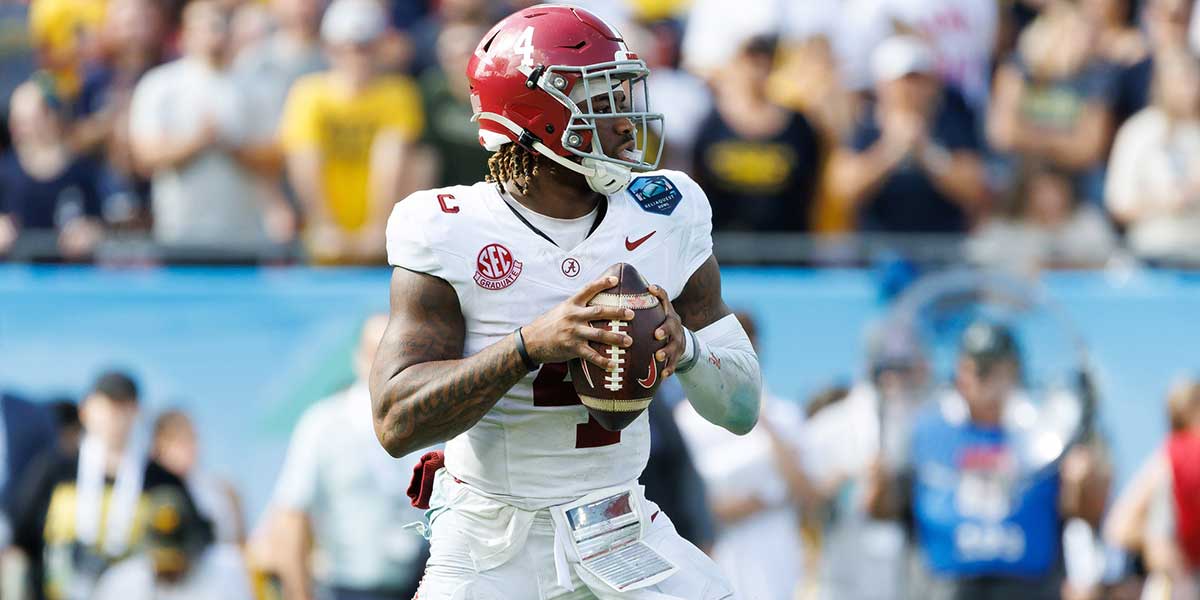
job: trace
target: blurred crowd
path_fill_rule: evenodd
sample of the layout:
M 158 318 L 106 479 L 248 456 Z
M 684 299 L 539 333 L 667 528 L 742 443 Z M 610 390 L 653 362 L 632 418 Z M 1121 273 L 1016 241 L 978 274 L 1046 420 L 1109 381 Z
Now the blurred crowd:
M 680 534 L 712 556 L 744 600 L 905 600 L 909 599 L 1190 600 L 1200 595 L 1200 379 L 1177 380 L 1167 392 L 1162 411 L 1169 433 L 1122 488 L 1116 488 L 1109 453 L 1100 430 L 1046 442 L 1044 424 L 1056 414 L 1032 399 L 1045 391 L 1031 387 L 1024 343 L 1006 324 L 978 319 L 956 337 L 951 374 L 935 374 L 929 349 L 906 328 L 871 327 L 861 375 L 797 402 L 766 387 L 759 424 L 746 436 L 735 436 L 698 416 L 675 381 L 667 380 L 648 410 L 653 444 L 642 480 L 646 495 L 670 514 Z M 135 379 L 125 371 L 103 372 L 78 401 L 31 402 L 6 392 L 0 399 L 0 595 L 18 600 L 160 599 L 189 600 L 411 600 L 429 554 L 412 479 L 424 449 L 397 460 L 387 455 L 375 439 L 366 380 L 387 316 L 367 317 L 352 353 L 353 380 L 300 414 L 267 505 L 249 528 L 235 488 L 204 467 L 202 435 L 187 414 L 174 408 L 149 415 Z M 760 330 L 751 314 L 737 314 L 757 348 Z M 1092 394 L 1085 381 L 1074 393 Z
M 1200 36 L 1192 0 L 843 0 L 819 3 L 746 0 L 733 9 L 723 0 L 576 0 L 618 26 L 651 68 L 651 107 L 665 112 L 661 165 L 690 172 L 709 194 L 717 232 L 793 232 L 825 239 L 843 234 L 936 235 L 966 242 L 960 259 L 1018 268 L 1102 266 L 1117 258 L 1184 266 L 1200 258 L 1200 185 L 1193 166 L 1200 157 Z M 90 260 L 108 240 L 142 240 L 214 261 L 227 253 L 291 247 L 302 260 L 320 264 L 379 264 L 383 258 L 383 231 L 390 206 L 413 190 L 478 181 L 488 154 L 478 146 L 464 71 L 473 46 L 497 19 L 531 1 L 507 0 L 0 0 L 0 95 L 7 125 L 0 142 L 0 252 L 22 257 L 21 247 L 39 242 L 63 260 Z

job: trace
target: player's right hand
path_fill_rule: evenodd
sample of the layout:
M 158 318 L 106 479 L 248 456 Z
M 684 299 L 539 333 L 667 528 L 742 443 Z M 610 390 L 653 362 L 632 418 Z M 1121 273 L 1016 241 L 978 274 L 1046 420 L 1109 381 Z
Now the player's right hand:
M 632 345 L 632 338 L 627 335 L 593 327 L 591 321 L 632 320 L 635 315 L 631 309 L 616 307 L 588 306 L 588 302 L 598 293 L 616 285 L 618 279 L 610 276 L 598 279 L 586 285 L 577 293 L 521 329 L 527 350 L 534 361 L 540 364 L 562 362 L 575 358 L 581 358 L 603 369 L 608 370 L 617 366 L 611 360 L 590 346 L 589 342 L 628 347 Z

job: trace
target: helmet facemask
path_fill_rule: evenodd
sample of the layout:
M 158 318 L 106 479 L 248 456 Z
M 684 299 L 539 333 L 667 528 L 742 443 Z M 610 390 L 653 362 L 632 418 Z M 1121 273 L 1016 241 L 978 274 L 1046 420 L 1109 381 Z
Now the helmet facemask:
M 593 191 L 606 194 L 618 193 L 628 185 L 634 171 L 648 171 L 657 168 L 663 144 L 663 136 L 658 136 L 656 147 L 649 153 L 651 123 L 657 122 L 660 131 L 663 114 L 649 112 L 648 88 L 646 81 L 649 71 L 643 61 L 636 59 L 622 59 L 609 62 L 577 67 L 567 66 L 548 66 L 536 84 L 561 103 L 571 114 L 561 138 L 563 148 L 579 158 L 583 170 L 572 169 L 582 173 Z M 596 121 L 626 118 L 633 123 L 634 148 L 615 158 L 604 152 Z M 567 162 L 557 155 L 550 155 L 551 159 L 561 163 Z M 573 78 L 575 82 L 568 95 L 565 91 Z M 654 157 L 653 162 L 645 161 L 647 154 Z

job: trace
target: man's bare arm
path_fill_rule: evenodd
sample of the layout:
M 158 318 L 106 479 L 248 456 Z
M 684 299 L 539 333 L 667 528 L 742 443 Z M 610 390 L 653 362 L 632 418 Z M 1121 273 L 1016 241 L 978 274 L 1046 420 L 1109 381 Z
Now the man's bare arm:
M 732 313 L 731 309 L 725 304 L 721 294 L 721 282 L 719 266 L 714 256 L 710 256 L 693 274 L 678 297 L 674 300 L 673 305 L 684 326 L 693 331 L 701 329 Z
M 395 458 L 449 439 L 471 427 L 491 409 L 501 396 L 529 372 L 517 349 L 515 334 L 511 335 L 464 359 L 465 326 L 457 296 L 450 284 L 436 277 L 396 267 L 391 284 L 391 315 L 372 369 L 370 383 L 375 431 L 383 447 Z M 611 362 L 587 344 L 588 340 L 628 347 L 633 341 L 627 336 L 589 327 L 588 320 L 632 319 L 632 310 L 612 307 L 586 307 L 586 302 L 596 293 L 617 283 L 612 277 L 590 283 L 578 293 L 522 329 L 528 353 L 535 363 L 560 362 L 579 356 L 607 370 Z
M 370 382 L 375 429 L 381 444 L 395 458 L 448 439 L 472 426 L 490 410 L 502 394 L 528 373 L 511 336 L 469 358 L 462 358 L 465 333 L 464 323 L 455 289 L 442 279 L 398 268 L 393 273 L 391 288 L 391 315 L 371 372 Z

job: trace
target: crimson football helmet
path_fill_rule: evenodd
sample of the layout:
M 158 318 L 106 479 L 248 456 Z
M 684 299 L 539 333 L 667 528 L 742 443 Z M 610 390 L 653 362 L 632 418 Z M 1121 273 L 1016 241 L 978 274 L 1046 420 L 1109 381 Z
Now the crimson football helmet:
M 482 39 L 468 65 L 467 74 L 470 81 L 473 119 L 479 123 L 481 145 L 493 152 L 505 143 L 516 143 L 584 176 L 594 191 L 606 194 L 618 193 L 629 183 L 633 170 L 654 170 L 663 143 L 660 135 L 654 163 L 644 161 L 651 122 L 661 122 L 662 114 L 648 112 L 649 102 L 646 80 L 649 71 L 643 60 L 629 50 L 618 31 L 585 9 L 558 5 L 539 5 L 516 12 L 493 27 Z M 627 118 L 634 124 L 636 147 L 613 158 L 604 153 L 596 128 L 598 119 Z

